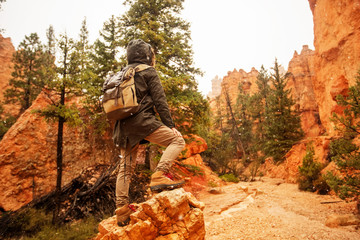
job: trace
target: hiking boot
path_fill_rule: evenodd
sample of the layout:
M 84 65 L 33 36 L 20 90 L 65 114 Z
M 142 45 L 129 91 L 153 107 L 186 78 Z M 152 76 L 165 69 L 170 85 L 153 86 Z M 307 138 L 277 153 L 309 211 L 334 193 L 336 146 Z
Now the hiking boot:
M 128 224 L 130 220 L 130 216 L 133 212 L 137 211 L 136 210 L 134 205 L 125 205 L 121 207 L 116 209 L 115 212 L 118 226 L 122 227 Z
M 161 171 L 157 171 L 151 176 L 150 189 L 153 191 L 160 191 L 168 189 L 170 189 L 170 190 L 181 186 L 186 182 L 184 181 L 174 181 L 173 177 L 169 174 L 165 174 L 165 173 Z

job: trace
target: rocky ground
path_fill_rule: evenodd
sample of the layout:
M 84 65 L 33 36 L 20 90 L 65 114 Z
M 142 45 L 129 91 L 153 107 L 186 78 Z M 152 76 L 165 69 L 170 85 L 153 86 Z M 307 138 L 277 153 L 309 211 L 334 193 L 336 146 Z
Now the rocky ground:
M 350 214 L 354 209 L 354 204 L 345 202 L 334 196 L 326 195 L 319 195 L 312 193 L 299 191 L 296 184 L 288 184 L 279 179 L 264 178 L 260 181 L 252 182 L 244 182 L 223 186 L 221 194 L 201 193 L 196 197 L 201 201 L 204 202 L 206 206 L 204 211 L 205 215 L 206 233 L 206 240 L 247 239 L 324 239 L 328 240 L 351 239 L 360 239 L 360 231 L 358 226 L 354 225 L 331 228 L 326 226 L 325 222 L 328 217 L 333 214 Z

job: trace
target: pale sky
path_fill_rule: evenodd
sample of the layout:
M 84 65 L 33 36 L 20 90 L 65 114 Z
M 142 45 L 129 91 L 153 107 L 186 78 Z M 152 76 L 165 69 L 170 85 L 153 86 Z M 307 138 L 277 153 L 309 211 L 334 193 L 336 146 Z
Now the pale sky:
M 204 77 L 198 77 L 199 89 L 205 96 L 211 89 L 211 81 L 217 74 L 220 78 L 226 76 L 228 71 L 243 69 L 248 73 L 254 66 L 258 71 L 263 64 L 267 69 L 272 68 L 275 58 L 286 70 L 295 50 L 300 52 L 303 45 L 309 45 L 310 49 L 314 49 L 313 44 L 313 25 L 312 14 L 307 0 L 185 0 L 182 18 L 191 23 L 192 43 L 194 54 L 195 66 L 205 72 Z M 9 0 L 2 4 L 0 15 L 0 28 L 6 29 L 2 36 L 11 38 L 16 49 L 26 35 L 36 32 L 45 44 L 46 40 L 45 33 L 50 24 L 53 25 L 57 35 L 66 31 L 70 36 L 76 39 L 80 31 L 82 20 L 86 17 L 91 42 L 98 38 L 104 22 L 109 19 L 111 15 L 120 16 L 125 10 L 122 0 Z

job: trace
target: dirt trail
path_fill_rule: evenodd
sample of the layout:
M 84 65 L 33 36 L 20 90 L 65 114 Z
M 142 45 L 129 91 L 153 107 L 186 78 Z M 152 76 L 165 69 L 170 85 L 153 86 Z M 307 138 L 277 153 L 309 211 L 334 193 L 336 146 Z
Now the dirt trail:
M 351 213 L 354 208 L 354 204 L 342 201 L 334 203 L 321 204 L 325 202 L 330 202 L 339 201 L 340 199 L 334 196 L 313 194 L 313 193 L 299 191 L 296 184 L 288 184 L 278 179 L 265 178 L 260 181 L 248 183 L 249 182 L 243 182 L 222 187 L 223 194 L 200 193 L 197 197 L 207 205 L 204 211 L 207 235 L 205 240 L 248 239 L 282 239 L 324 239 L 328 240 L 351 239 L 360 239 L 360 230 L 356 230 L 356 226 L 344 226 L 336 228 L 330 228 L 325 225 L 325 221 L 328 216 L 334 213 L 343 214 Z

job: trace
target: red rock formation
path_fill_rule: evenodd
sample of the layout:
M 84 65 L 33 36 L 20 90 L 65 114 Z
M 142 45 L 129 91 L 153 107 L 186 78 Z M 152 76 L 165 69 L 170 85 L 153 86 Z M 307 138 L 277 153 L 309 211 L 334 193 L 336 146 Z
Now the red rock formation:
M 12 57 L 15 52 L 15 49 L 11 42 L 11 38 L 4 38 L 0 33 L 0 89 L 2 90 L 0 93 L 0 101 L 4 100 L 3 99 L 3 96 L 4 90 L 8 85 L 9 81 L 11 77 L 11 74 L 13 70 Z
M 298 144 L 294 145 L 290 151 L 286 154 L 286 158 L 284 162 L 280 165 L 274 164 L 270 158 L 266 160 L 266 163 L 262 166 L 260 171 L 266 173 L 266 176 L 277 178 L 281 178 L 286 180 L 286 182 L 295 183 L 297 182 L 299 172 L 298 171 L 298 167 L 302 165 L 303 158 L 306 154 L 306 148 L 307 144 L 311 143 L 313 145 L 315 153 L 314 160 L 326 165 L 328 162 L 327 158 L 329 150 L 329 145 L 332 137 L 324 136 L 323 137 L 309 138 L 304 140 Z
M 221 84 L 221 92 L 219 96 L 219 101 L 215 101 L 215 100 L 211 98 L 210 107 L 213 113 L 223 115 L 227 112 L 227 107 L 225 97 L 225 91 L 228 91 L 229 96 L 231 100 L 232 104 L 235 104 L 239 91 L 239 84 L 241 84 L 245 92 L 251 94 L 257 92 L 257 87 L 255 83 L 257 78 L 258 72 L 255 68 L 252 68 L 250 72 L 246 73 L 242 68 L 238 72 L 235 68 L 232 72 L 229 71 L 227 76 L 223 77 Z
M 329 120 L 333 112 L 339 113 L 340 109 L 336 106 L 335 96 L 339 94 L 345 94 L 349 86 L 354 85 L 356 75 L 360 67 L 360 0 L 340 0 L 336 1 L 328 0 L 308 0 L 313 14 L 314 28 L 314 44 L 315 48 L 314 65 L 315 69 L 314 90 L 319 109 L 320 117 L 322 123 L 329 135 L 334 135 L 333 123 Z
M 15 210 L 35 199 L 48 193 L 54 189 L 56 182 L 56 155 L 57 125 L 54 123 L 48 123 L 41 117 L 31 112 L 36 109 L 42 109 L 48 104 L 48 100 L 45 94 L 40 94 L 31 107 L 22 114 L 18 120 L 9 130 L 4 136 L 0 144 L 0 193 L 0 207 L 7 211 L 11 210 Z M 64 132 L 63 167 L 63 185 L 68 183 L 80 174 L 83 169 L 100 164 L 109 164 L 112 159 L 112 141 L 110 137 L 104 139 L 99 141 L 95 141 L 94 136 L 90 129 L 83 129 L 82 127 L 72 128 L 65 126 Z
M 178 189 L 170 191 L 165 191 L 156 195 L 149 200 L 138 205 L 137 211 L 130 216 L 131 220 L 128 226 L 122 227 L 118 227 L 116 223 L 116 215 L 99 223 L 99 233 L 95 240 L 120 239 L 128 240 L 149 239 L 167 240 L 176 239 L 182 239 L 201 240 L 205 238 L 205 225 L 203 213 L 204 203 L 200 202 L 190 193 L 186 192 L 182 189 Z
M 0 90 L 1 88 L 0 95 L 0 101 L 1 103 L 4 99 L 4 93 L 8 86 L 9 82 L 11 78 L 11 74 L 13 71 L 13 66 L 12 59 L 14 52 L 15 54 L 15 49 L 12 43 L 10 38 L 4 38 L 0 33 Z M 4 112 L 14 115 L 18 114 L 19 109 L 20 108 L 10 104 L 8 105 L 4 105 Z
M 188 139 L 189 139 L 193 140 L 186 144 L 185 149 L 182 153 L 181 158 L 188 158 L 195 155 L 199 154 L 207 150 L 208 147 L 206 141 L 202 138 L 198 136 L 194 135 L 190 135 L 192 136 L 186 136 L 183 138 Z
M 300 55 L 295 51 L 294 55 L 289 64 L 288 69 L 288 73 L 291 73 L 288 79 L 288 86 L 291 90 L 292 96 L 294 99 L 300 112 L 302 129 L 304 130 L 306 137 L 315 137 L 320 135 L 324 133 L 324 129 L 321 124 L 319 114 L 318 106 L 315 99 L 315 95 L 313 87 L 313 82 L 314 68 L 313 63 L 314 51 L 310 50 L 307 45 L 304 45 Z

